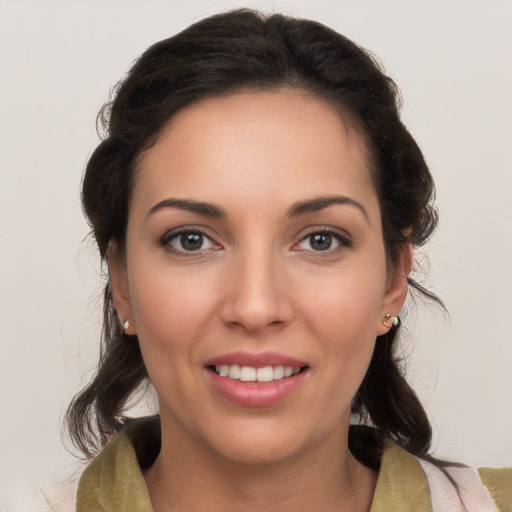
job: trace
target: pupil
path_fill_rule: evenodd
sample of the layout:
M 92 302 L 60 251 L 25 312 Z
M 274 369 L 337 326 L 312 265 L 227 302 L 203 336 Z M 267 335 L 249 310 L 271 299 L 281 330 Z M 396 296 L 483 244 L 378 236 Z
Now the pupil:
M 319 251 L 326 250 L 331 247 L 332 239 L 331 235 L 325 234 L 316 234 L 312 235 L 311 244 L 312 248 Z
M 196 233 L 185 234 L 181 235 L 181 243 L 183 248 L 190 251 L 197 250 L 201 248 L 203 239 L 203 235 Z

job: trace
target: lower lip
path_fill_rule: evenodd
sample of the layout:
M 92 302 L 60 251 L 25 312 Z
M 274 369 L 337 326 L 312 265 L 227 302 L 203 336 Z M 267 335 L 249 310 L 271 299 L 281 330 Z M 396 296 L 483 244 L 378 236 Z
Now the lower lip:
M 274 405 L 282 401 L 299 388 L 304 381 L 309 370 L 304 370 L 297 374 L 292 376 L 269 382 L 247 382 L 220 376 L 212 370 L 206 369 L 209 375 L 210 381 L 219 394 L 230 401 L 242 406 L 251 407 L 262 407 Z

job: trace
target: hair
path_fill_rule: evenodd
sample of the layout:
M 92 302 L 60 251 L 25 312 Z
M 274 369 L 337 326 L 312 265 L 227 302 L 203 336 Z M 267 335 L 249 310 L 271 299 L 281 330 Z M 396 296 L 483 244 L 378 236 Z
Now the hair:
M 411 242 L 414 247 L 422 246 L 430 237 L 438 223 L 434 203 L 434 184 L 420 149 L 400 119 L 400 95 L 397 87 L 370 53 L 335 31 L 317 22 L 243 9 L 216 15 L 199 21 L 176 35 L 152 45 L 140 57 L 114 90 L 113 99 L 102 108 L 98 120 L 105 136 L 89 159 L 83 179 L 82 198 L 83 208 L 98 246 L 102 261 L 106 262 L 109 243 L 123 252 L 131 192 L 139 156 L 155 143 L 163 127 L 176 112 L 199 100 L 229 95 L 248 90 L 275 91 L 286 87 L 300 90 L 331 105 L 363 139 L 368 152 L 373 182 L 380 202 L 385 250 L 389 269 L 397 269 L 404 244 Z M 114 306 L 108 277 L 104 294 L 104 325 L 99 364 L 93 380 L 74 398 L 67 412 L 67 423 L 73 443 L 88 457 L 93 456 L 128 419 L 125 414 L 130 399 L 148 380 L 137 337 L 125 335 Z M 359 415 L 363 422 L 376 428 L 379 439 L 392 439 L 411 453 L 420 456 L 428 454 L 432 433 L 428 418 L 418 398 L 405 379 L 396 348 L 399 327 L 394 327 L 386 334 L 379 337 L 367 373 L 352 403 L 352 412 Z M 360 429 L 359 438 L 351 432 L 348 444 L 363 463 L 375 467 L 382 442 L 368 442 L 368 429 Z M 438 299 L 409 277 L 409 286 L 430 299 Z

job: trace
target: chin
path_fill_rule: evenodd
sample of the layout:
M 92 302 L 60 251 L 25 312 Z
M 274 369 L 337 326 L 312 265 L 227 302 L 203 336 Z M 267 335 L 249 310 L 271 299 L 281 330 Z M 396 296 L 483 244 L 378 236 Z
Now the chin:
M 271 421 L 265 422 L 251 420 L 253 422 L 230 429 L 224 429 L 221 436 L 211 440 L 210 447 L 225 459 L 238 464 L 254 465 L 273 464 L 278 464 L 294 458 L 307 451 L 310 446 L 318 443 L 320 439 L 315 441 L 311 436 L 297 428 L 296 421 L 294 425 L 278 425 Z M 312 437 L 318 437 L 319 433 Z
M 300 448 L 292 445 L 288 442 L 283 443 L 282 439 L 274 438 L 274 439 L 247 440 L 243 439 L 237 440 L 232 440 L 228 445 L 224 444 L 217 447 L 217 452 L 227 460 L 240 465 L 262 465 L 277 464 L 289 460 L 300 451 Z

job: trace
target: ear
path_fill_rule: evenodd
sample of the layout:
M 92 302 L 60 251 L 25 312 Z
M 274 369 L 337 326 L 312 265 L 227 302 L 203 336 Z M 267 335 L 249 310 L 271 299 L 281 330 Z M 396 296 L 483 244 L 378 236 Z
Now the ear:
M 125 332 L 132 335 L 136 333 L 135 322 L 132 310 L 129 291 L 125 257 L 119 252 L 117 244 L 111 241 L 109 244 L 107 252 L 107 260 L 112 294 L 115 307 L 119 316 L 119 319 L 122 325 L 127 321 L 129 322 L 129 327 L 125 328 Z
M 403 245 L 401 250 L 400 259 L 397 266 L 391 271 L 388 279 L 386 291 L 383 299 L 381 313 L 377 326 L 377 335 L 381 335 L 387 333 L 390 329 L 383 323 L 384 315 L 389 314 L 392 316 L 398 315 L 407 297 L 408 285 L 408 277 L 412 269 L 413 260 L 412 251 L 412 244 L 408 242 Z

